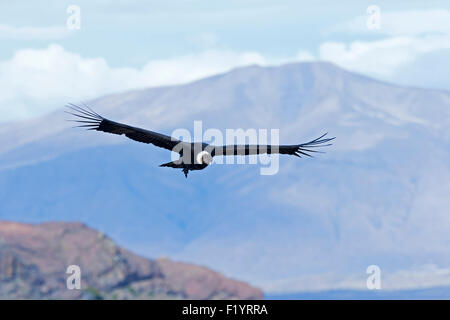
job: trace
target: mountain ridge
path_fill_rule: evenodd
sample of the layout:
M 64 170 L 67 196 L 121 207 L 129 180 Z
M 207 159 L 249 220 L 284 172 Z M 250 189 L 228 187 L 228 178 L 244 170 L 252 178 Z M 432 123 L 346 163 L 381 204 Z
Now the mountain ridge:
M 278 174 L 271 176 L 259 176 L 259 165 L 214 165 L 185 179 L 179 171 L 157 166 L 170 160 L 169 152 L 152 146 L 138 143 L 123 137 L 69 128 L 62 110 L 40 119 L 40 127 L 61 130 L 56 134 L 39 138 L 39 129 L 23 124 L 0 136 L 0 147 L 6 139 L 13 146 L 15 137 L 35 137 L 39 139 L 8 152 L 0 150 L 0 218 L 29 222 L 53 220 L 80 220 L 108 234 L 121 245 L 148 257 L 164 255 L 181 260 L 199 263 L 263 287 L 267 292 L 317 289 L 318 281 L 304 281 L 304 277 L 327 279 L 324 285 L 335 288 L 339 278 L 350 279 L 351 287 L 365 286 L 366 267 L 376 262 L 387 275 L 432 262 L 439 271 L 450 264 L 450 258 L 444 244 L 450 241 L 447 216 L 450 170 L 448 166 L 450 137 L 450 97 L 448 93 L 394 86 L 321 64 L 301 64 L 281 67 L 253 67 L 183 85 L 108 96 L 90 101 L 89 105 L 105 117 L 168 134 L 175 128 L 192 129 L 193 120 L 203 120 L 203 128 L 279 128 L 281 144 L 302 143 L 327 131 L 337 138 L 333 146 L 313 159 L 280 158 Z M 434 284 L 448 279 L 430 271 Z M 19 164 L 33 161 L 32 166 Z M 399 280 L 389 283 L 394 288 Z M 329 271 L 337 277 L 327 277 Z
M 0 221 L 0 298 L 5 299 L 135 299 L 225 299 L 262 299 L 262 292 L 242 282 L 225 278 L 224 276 L 207 268 L 190 264 L 172 261 L 166 258 L 151 260 L 140 257 L 118 246 L 104 234 L 96 231 L 79 222 L 49 222 L 36 225 Z M 69 275 L 66 271 L 70 265 L 79 267 L 81 288 L 77 290 L 71 290 L 66 287 L 66 282 Z

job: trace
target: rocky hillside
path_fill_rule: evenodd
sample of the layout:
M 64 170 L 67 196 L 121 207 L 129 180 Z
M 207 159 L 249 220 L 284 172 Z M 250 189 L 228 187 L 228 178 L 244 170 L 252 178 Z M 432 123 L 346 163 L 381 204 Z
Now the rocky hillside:
M 150 260 L 136 255 L 118 246 L 107 236 L 80 223 L 51 222 L 36 225 L 11 222 L 0 222 L 0 299 L 13 299 L 17 298 L 34 299 L 193 299 L 262 299 L 262 291 L 251 287 L 245 283 L 229 279 L 218 273 L 206 268 L 184 263 L 174 262 L 167 259 Z M 68 265 L 78 265 L 81 271 L 81 289 L 68 290 L 66 283 L 69 276 L 66 272 Z

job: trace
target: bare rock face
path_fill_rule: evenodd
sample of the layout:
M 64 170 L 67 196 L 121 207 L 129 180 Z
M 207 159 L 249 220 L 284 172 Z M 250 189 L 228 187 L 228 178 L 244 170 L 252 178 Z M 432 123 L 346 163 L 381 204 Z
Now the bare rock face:
M 0 222 L 0 299 L 259 299 L 263 297 L 261 290 L 252 287 L 245 283 L 229 279 L 218 273 L 206 268 L 184 263 L 174 262 L 167 259 L 150 260 L 136 255 L 118 246 L 106 236 L 80 223 L 53 222 L 36 225 L 11 222 Z M 70 265 L 80 266 L 81 274 L 81 289 L 68 290 L 66 281 L 70 275 L 65 272 Z

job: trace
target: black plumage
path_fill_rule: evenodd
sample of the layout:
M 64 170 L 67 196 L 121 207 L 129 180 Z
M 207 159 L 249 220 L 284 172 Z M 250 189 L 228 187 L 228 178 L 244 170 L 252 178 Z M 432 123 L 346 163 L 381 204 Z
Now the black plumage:
M 313 149 L 319 147 L 323 147 L 331 145 L 329 142 L 336 138 L 325 138 L 327 134 L 324 134 L 320 137 L 306 143 L 294 145 L 236 145 L 216 146 L 204 143 L 194 143 L 184 142 L 167 135 L 148 130 L 127 125 L 107 119 L 98 114 L 86 105 L 83 108 L 73 104 L 69 104 L 67 113 L 77 117 L 77 119 L 71 120 L 79 123 L 78 127 L 120 135 L 124 135 L 133 140 L 144 143 L 150 144 L 173 151 L 180 154 L 180 159 L 160 165 L 161 167 L 181 168 L 187 178 L 188 171 L 197 170 L 202 170 L 212 163 L 212 157 L 217 156 L 271 154 L 277 153 L 282 154 L 293 155 L 298 157 L 307 156 L 311 157 L 311 153 L 321 152 Z

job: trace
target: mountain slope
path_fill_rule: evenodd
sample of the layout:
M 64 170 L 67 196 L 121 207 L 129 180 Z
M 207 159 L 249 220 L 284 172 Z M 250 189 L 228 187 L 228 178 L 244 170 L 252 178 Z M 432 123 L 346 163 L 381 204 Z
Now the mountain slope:
M 99 98 L 88 103 L 98 112 L 109 118 L 169 134 L 176 128 L 193 129 L 193 120 L 203 120 L 203 129 L 252 128 L 280 129 L 280 143 L 291 144 L 306 141 L 327 131 L 337 138 L 332 148 L 310 160 L 281 156 L 278 174 L 270 176 L 260 176 L 259 165 L 214 165 L 200 172 L 193 172 L 186 180 L 179 170 L 159 168 L 159 164 L 169 161 L 170 153 L 155 147 L 137 143 L 123 137 L 71 128 L 62 110 L 33 121 L 0 126 L 0 218 L 29 222 L 52 220 L 80 220 L 107 233 L 120 244 L 148 257 L 164 255 L 209 266 L 235 277 L 254 283 L 269 291 L 294 291 L 339 288 L 365 288 L 366 266 L 376 263 L 392 280 L 386 285 L 396 289 L 409 284 L 396 276 L 406 270 L 415 286 L 431 286 L 450 280 L 447 272 L 440 272 L 449 266 L 450 220 L 448 216 L 450 185 L 450 94 L 442 91 L 400 87 L 348 72 L 328 63 L 302 63 L 266 68 L 251 66 L 184 85 L 133 91 Z M 429 277 L 424 280 L 420 275 L 424 267 Z
M 91 229 L 80 223 L 47 223 L 36 225 L 22 224 L 10 222 L 0 222 L 0 299 L 73 299 L 86 298 L 125 299 L 225 299 L 262 299 L 262 292 L 244 283 L 226 278 L 220 274 L 203 267 L 171 261 L 167 259 L 149 260 L 138 256 L 118 246 L 110 239 L 103 234 Z M 66 285 L 67 278 L 66 269 L 72 265 L 79 266 L 81 273 L 81 289 L 69 290 Z

